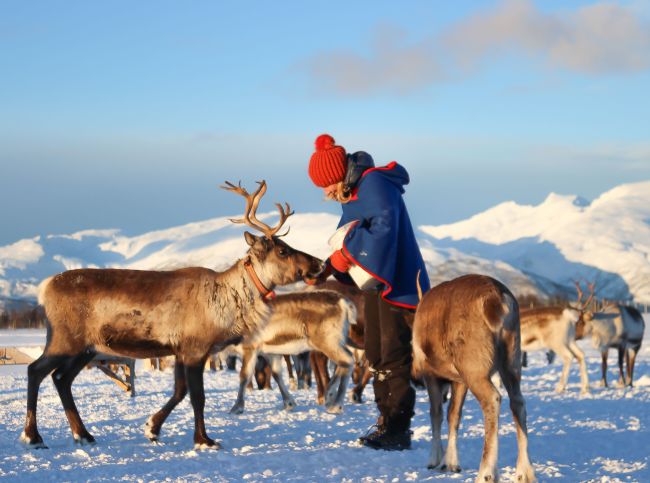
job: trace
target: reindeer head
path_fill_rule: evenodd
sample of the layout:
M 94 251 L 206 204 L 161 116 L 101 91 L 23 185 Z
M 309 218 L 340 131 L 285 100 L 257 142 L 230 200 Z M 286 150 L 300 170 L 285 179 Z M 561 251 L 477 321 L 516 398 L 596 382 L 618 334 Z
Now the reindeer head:
M 576 324 L 576 339 L 580 339 L 587 335 L 589 335 L 591 331 L 591 326 L 590 322 L 594 319 L 594 312 L 590 308 L 594 297 L 595 289 L 595 282 L 589 283 L 587 281 L 587 286 L 589 290 L 589 295 L 585 303 L 583 300 L 584 295 L 579 281 L 573 280 L 576 287 L 578 298 L 576 306 L 569 306 L 578 312 L 578 318 Z
M 270 289 L 277 285 L 285 285 L 316 276 L 323 270 L 323 262 L 317 258 L 295 249 L 279 238 L 287 233 L 277 235 L 289 216 L 294 214 L 288 204 L 282 205 L 276 202 L 280 215 L 280 220 L 274 228 L 256 219 L 256 212 L 261 199 L 266 191 L 266 181 L 261 181 L 257 190 L 251 195 L 242 187 L 240 183 L 236 186 L 228 181 L 222 188 L 240 195 L 246 199 L 246 206 L 244 217 L 240 219 L 231 219 L 232 223 L 245 224 L 262 233 L 264 236 L 256 236 L 248 232 L 243 233 L 250 248 L 247 253 L 259 276 Z

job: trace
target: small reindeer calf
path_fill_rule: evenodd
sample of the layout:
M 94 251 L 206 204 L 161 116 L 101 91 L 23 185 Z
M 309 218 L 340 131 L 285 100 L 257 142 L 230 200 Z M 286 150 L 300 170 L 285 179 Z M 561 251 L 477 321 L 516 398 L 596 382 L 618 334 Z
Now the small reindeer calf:
M 258 353 L 262 354 L 269 359 L 274 377 L 282 395 L 285 409 L 292 410 L 296 405 L 281 377 L 281 355 L 296 354 L 311 350 L 321 352 L 337 364 L 337 369 L 327 389 L 325 400 L 327 411 L 334 414 L 341 412 L 353 359 L 352 355 L 346 346 L 349 324 L 356 324 L 356 309 L 352 303 L 340 294 L 326 290 L 280 294 L 269 304 L 273 314 L 255 342 L 243 346 L 243 361 L 240 376 L 240 385 L 236 402 L 230 412 L 238 415 L 244 411 L 244 397 L 246 385 L 252 376 Z

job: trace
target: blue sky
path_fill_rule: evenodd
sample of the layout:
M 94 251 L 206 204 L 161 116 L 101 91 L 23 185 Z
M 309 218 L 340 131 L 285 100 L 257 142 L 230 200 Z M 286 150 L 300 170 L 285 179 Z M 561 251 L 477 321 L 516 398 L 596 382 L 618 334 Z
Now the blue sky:
M 4 1 L 0 9 L 0 245 L 40 234 L 65 233 L 88 228 L 123 228 L 129 235 L 241 211 L 241 201 L 216 188 L 225 178 L 250 184 L 264 177 L 269 183 L 269 201 L 288 200 L 297 211 L 338 211 L 337 205 L 325 203 L 306 175 L 315 136 L 327 131 L 349 151 L 367 150 L 380 165 L 396 159 L 412 173 L 406 200 L 415 223 L 439 224 L 461 219 L 505 200 L 539 204 L 551 191 L 593 197 L 618 184 L 650 178 L 650 2 L 509 1 L 407 2 L 41 2 Z

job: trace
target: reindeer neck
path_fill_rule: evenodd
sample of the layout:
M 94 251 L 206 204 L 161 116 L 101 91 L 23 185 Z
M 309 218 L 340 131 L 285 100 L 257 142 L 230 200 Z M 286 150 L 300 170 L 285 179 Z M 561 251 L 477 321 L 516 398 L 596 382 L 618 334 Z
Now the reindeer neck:
M 276 295 L 274 291 L 275 285 L 269 281 L 264 280 L 264 274 L 259 265 L 250 257 L 245 257 L 241 262 L 246 275 L 255 288 L 257 290 L 264 301 L 272 300 Z
M 248 337 L 258 332 L 265 323 L 270 313 L 270 309 L 246 271 L 243 258 L 216 277 L 206 293 L 211 309 L 211 315 L 217 323 L 224 323 L 229 327 L 228 332 L 232 335 Z

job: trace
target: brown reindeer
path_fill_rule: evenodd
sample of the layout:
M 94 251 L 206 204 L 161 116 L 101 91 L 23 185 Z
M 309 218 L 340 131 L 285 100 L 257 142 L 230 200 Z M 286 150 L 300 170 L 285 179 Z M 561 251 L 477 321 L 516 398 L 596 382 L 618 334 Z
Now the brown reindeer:
M 365 320 L 365 299 L 364 292 L 355 286 L 346 284 L 333 280 L 329 280 L 315 288 L 319 290 L 329 290 L 337 292 L 349 300 L 355 305 L 357 313 L 357 323 L 349 326 L 348 343 L 352 349 L 355 361 L 352 377 L 355 386 L 352 390 L 351 397 L 352 401 L 358 403 L 362 402 L 362 394 L 372 375 L 363 350 L 364 346 Z M 323 404 L 325 400 L 325 391 L 330 382 L 328 370 L 328 357 L 320 352 L 312 351 L 310 359 L 317 386 L 317 404 Z
M 256 341 L 242 344 L 243 358 L 238 396 L 231 413 L 240 414 L 244 411 L 245 401 L 245 389 L 254 372 L 254 364 L 258 354 L 262 354 L 270 360 L 273 376 L 281 392 L 285 409 L 292 410 L 296 404 L 283 381 L 281 371 L 281 355 L 302 353 L 308 350 L 315 350 L 323 353 L 338 365 L 334 378 L 329 383 L 325 397 L 327 411 L 331 413 L 342 413 L 345 392 L 353 359 L 346 346 L 348 327 L 356 323 L 356 310 L 354 304 L 338 293 L 328 290 L 305 291 L 280 295 L 271 302 L 272 314 Z
M 584 314 L 594 298 L 595 283 L 589 284 L 590 293 L 586 301 L 582 301 L 584 295 L 578 282 L 574 282 L 577 288 L 578 298 L 577 304 L 568 307 L 558 306 L 540 307 L 520 310 L 521 334 L 521 347 L 522 351 L 546 350 L 559 355 L 563 362 L 563 368 L 560 379 L 556 387 L 556 392 L 563 392 L 566 388 L 571 361 L 574 357 L 578 362 L 580 368 L 581 386 L 581 394 L 589 394 L 589 381 L 584 353 L 575 342 L 582 338 L 584 330 Z
M 424 380 L 429 394 L 431 423 L 433 435 L 431 452 L 428 467 L 460 472 L 457 448 L 457 435 L 463 405 L 468 388 L 477 399 L 483 411 L 485 432 L 482 458 L 476 481 L 493 481 L 497 479 L 498 434 L 498 421 L 501 397 L 491 380 L 492 375 L 498 372 L 508 393 L 517 433 L 518 449 L 516 475 L 517 481 L 533 481 L 535 477 L 533 468 L 529 461 L 527 446 L 526 406 L 520 388 L 521 366 L 519 314 L 517 301 L 507 287 L 490 277 L 478 275 L 467 275 L 431 288 L 422 298 L 415 315 L 413 330 L 413 376 Z M 447 451 L 444 456 L 441 441 L 442 408 L 444 389 L 451 382 L 451 399 L 448 411 L 449 434 Z
M 276 285 L 289 284 L 318 273 L 323 268 L 320 260 L 292 248 L 275 235 L 293 212 L 279 205 L 280 221 L 274 229 L 254 218 L 257 207 L 266 190 L 266 182 L 261 182 L 252 196 L 241 187 L 228 183 L 224 188 L 246 197 L 246 210 L 243 218 L 232 222 L 245 223 L 265 234 L 261 238 L 246 232 L 245 239 L 249 246 L 246 256 L 223 273 L 198 267 L 169 271 L 146 271 L 111 269 L 83 269 L 64 272 L 44 281 L 39 298 L 44 307 L 49 321 L 47 341 L 43 355 L 28 366 L 27 414 L 22 441 L 32 447 L 45 447 L 37 428 L 36 409 L 39 385 L 51 371 L 76 443 L 91 443 L 95 440 L 83 424 L 72 397 L 71 385 L 78 373 L 98 352 L 141 358 L 175 355 L 175 385 L 173 397 L 149 422 L 147 434 L 152 440 L 157 438 L 163 421 L 189 391 L 195 419 L 194 442 L 196 446 L 216 448 L 221 446 L 206 435 L 204 420 L 204 402 L 203 372 L 207 356 L 216 349 L 241 340 L 254 340 L 267 321 L 270 311 L 265 299 Z

